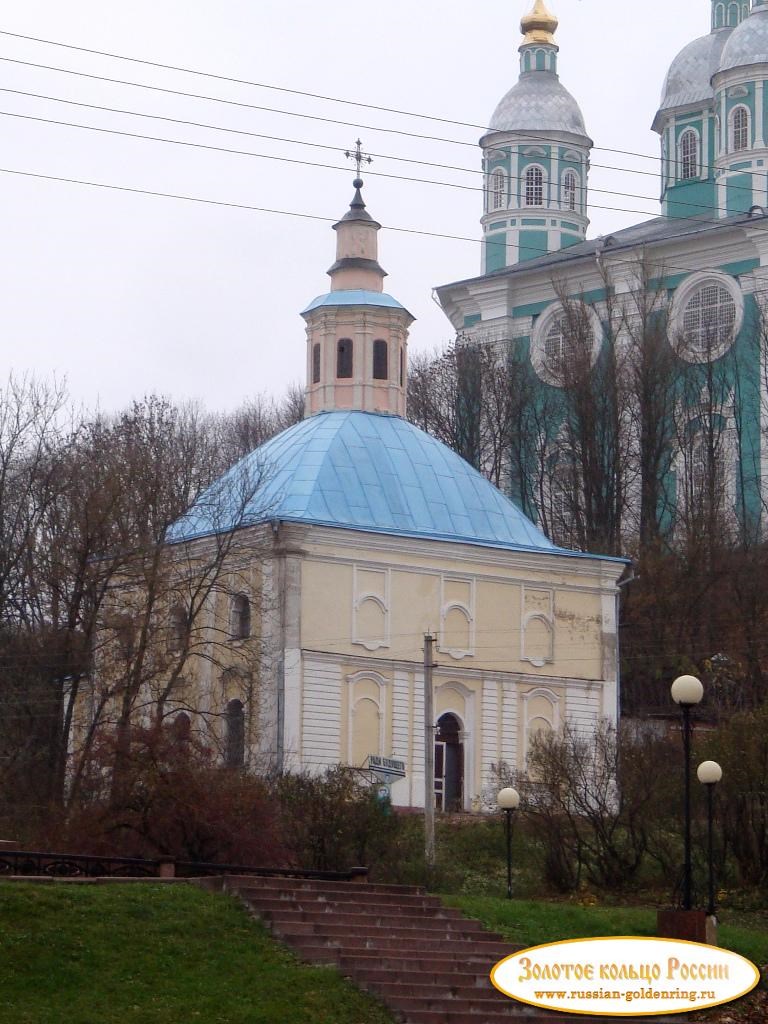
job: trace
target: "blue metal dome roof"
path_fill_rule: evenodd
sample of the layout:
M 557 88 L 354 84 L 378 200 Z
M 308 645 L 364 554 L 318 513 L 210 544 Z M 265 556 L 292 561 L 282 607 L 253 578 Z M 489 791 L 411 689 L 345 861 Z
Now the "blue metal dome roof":
M 315 415 L 279 434 L 233 467 L 168 531 L 167 540 L 173 543 L 224 532 L 233 527 L 277 520 L 501 548 L 572 554 L 556 547 L 502 493 L 453 451 L 404 419 L 392 416 L 354 411 L 337 411 Z M 242 501 L 249 481 L 262 480 L 251 500 Z
M 320 307 L 355 306 L 365 305 L 401 309 L 405 309 L 396 299 L 386 293 L 360 289 L 335 290 L 318 296 L 302 311 L 302 316 Z

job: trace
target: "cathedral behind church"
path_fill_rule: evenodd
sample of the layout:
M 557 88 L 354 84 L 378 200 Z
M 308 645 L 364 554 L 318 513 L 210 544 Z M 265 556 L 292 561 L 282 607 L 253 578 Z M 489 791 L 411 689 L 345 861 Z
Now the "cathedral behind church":
M 485 181 L 481 275 L 437 288 L 440 302 L 462 344 L 489 344 L 511 351 L 545 426 L 510 467 L 509 491 L 527 514 L 562 544 L 584 546 L 584 530 L 574 530 L 573 521 L 594 518 L 575 440 L 568 434 L 576 377 L 589 382 L 598 404 L 608 391 L 617 360 L 637 377 L 653 348 L 671 383 L 660 430 L 664 437 L 652 459 L 657 478 L 649 488 L 649 451 L 641 451 L 622 499 L 629 505 L 622 531 L 606 550 L 620 550 L 645 530 L 649 520 L 664 543 L 674 543 L 679 519 L 694 529 L 698 509 L 716 502 L 725 519 L 754 538 L 760 532 L 768 475 L 768 412 L 766 367 L 768 196 L 768 2 L 699 0 L 711 31 L 688 44 L 671 62 L 652 127 L 660 136 L 661 216 L 592 240 L 586 240 L 588 180 L 592 144 L 578 103 L 559 80 L 556 18 L 540 0 L 523 20 L 519 80 L 499 103 L 481 140 Z M 640 400 L 637 393 L 616 398 L 620 416 Z M 628 445 L 640 450 L 644 438 L 629 429 Z

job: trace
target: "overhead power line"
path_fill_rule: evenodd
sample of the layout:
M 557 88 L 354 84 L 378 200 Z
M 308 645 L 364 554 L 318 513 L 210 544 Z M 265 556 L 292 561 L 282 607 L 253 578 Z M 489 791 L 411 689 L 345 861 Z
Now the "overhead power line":
M 297 165 L 301 166 L 338 171 L 348 174 L 349 168 L 331 164 L 302 160 L 295 158 L 218 146 L 185 140 L 180 140 L 73 122 L 8 111 L 0 110 L 1 116 L 66 127 L 169 145 L 178 146 Z M 366 175 L 413 183 L 431 185 L 481 193 L 486 193 L 486 189 L 478 186 L 400 175 L 379 171 L 366 170 Z M 654 198 L 636 194 L 626 193 L 607 189 L 593 188 L 589 191 L 626 198 L 638 199 L 649 202 L 658 202 Z M 652 216 L 652 211 L 610 207 L 591 204 L 593 208 Z M 687 204 L 697 209 L 701 208 L 699 204 Z M 523 177 L 515 180 L 523 181 Z
M 224 133 L 233 134 L 273 141 L 338 152 L 339 146 L 277 136 L 202 122 L 139 111 L 107 106 L 46 94 L 0 86 L 0 92 L 98 111 L 148 119 Z M 370 156 L 377 159 L 382 159 L 475 175 L 485 175 L 485 171 L 477 167 L 469 167 L 399 156 L 389 153 L 370 152 Z M 650 177 L 658 180 L 659 176 L 658 172 L 647 171 L 601 164 L 590 162 L 590 169 L 601 169 Z M 659 197 L 654 197 L 653 201 L 657 202 Z
M 274 215 L 285 216 L 334 224 L 338 218 L 222 200 L 216 200 L 176 193 L 171 193 L 133 187 L 46 174 L 18 169 L 0 167 L 0 172 L 25 178 L 85 186 L 103 190 L 175 200 L 223 208 L 229 208 Z M 387 225 L 385 229 L 397 233 L 467 242 L 477 245 L 484 243 L 484 239 L 403 227 Z M 612 265 L 637 266 L 637 257 L 622 258 L 609 252 Z M 574 259 L 585 258 L 583 253 L 569 254 L 567 249 L 559 252 L 561 258 L 555 270 L 564 265 L 569 257 Z M 664 268 L 689 273 L 699 269 L 665 261 Z M 528 247 L 532 251 L 540 252 L 542 256 L 555 254 L 551 250 L 537 247 Z M 754 228 L 764 228 L 768 226 L 756 221 Z M 713 225 L 713 221 L 706 221 L 709 226 Z
M 134 132 L 67 121 L 16 112 L 0 110 L 0 115 L 25 120 L 158 143 L 210 151 L 308 167 L 333 170 L 348 173 L 349 168 L 336 165 L 276 155 L 243 150 L 184 140 L 180 140 Z M 472 185 L 421 178 L 378 171 L 366 170 L 367 175 L 395 180 L 487 194 L 489 189 Z M 608 189 L 589 187 L 588 192 L 639 200 L 656 204 L 658 200 L 654 197 Z M 645 216 L 654 216 L 654 211 L 615 207 L 589 203 L 590 208 L 614 212 L 630 213 Z M 727 208 L 678 200 L 676 204 L 700 211 L 706 210 L 719 214 L 727 213 Z M 686 220 L 709 223 L 711 219 L 692 216 Z M 521 182 L 525 180 L 524 176 L 506 175 L 508 180 Z M 300 144 L 300 140 L 278 140 Z M 499 209 L 499 216 L 508 211 Z M 323 145 L 324 149 L 334 149 Z
M 191 68 L 163 63 L 95 49 L 29 35 L 0 30 L 1 35 L 103 57 L 120 60 L 140 65 L 189 74 L 229 83 L 270 90 L 298 96 L 330 102 L 407 117 L 415 118 L 487 132 L 493 131 L 492 127 L 404 109 L 394 108 L 300 90 Z M 596 150 L 650 160 L 657 161 L 659 157 L 616 148 L 595 146 Z

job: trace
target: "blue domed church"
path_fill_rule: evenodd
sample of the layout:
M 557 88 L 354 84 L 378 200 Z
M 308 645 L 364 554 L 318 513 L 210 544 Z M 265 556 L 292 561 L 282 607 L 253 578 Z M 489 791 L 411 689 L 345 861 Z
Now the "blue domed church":
M 588 240 L 588 182 L 591 142 L 581 109 L 559 78 L 558 18 L 539 0 L 522 20 L 519 79 L 497 105 L 480 143 L 484 171 L 483 254 L 480 275 L 440 287 L 436 294 L 461 343 L 506 346 L 528 372 L 530 391 L 538 396 L 541 426 L 525 472 L 525 457 L 511 461 L 508 489 L 527 515 L 563 544 L 579 544 L 569 527 L 585 506 L 584 483 L 569 432 L 568 408 L 573 409 L 574 334 L 579 334 L 599 401 L 601 374 L 618 361 L 637 372 L 639 353 L 650 352 L 654 337 L 665 339 L 657 354 L 667 374 L 676 376 L 663 427 L 664 452 L 655 454 L 656 481 L 650 497 L 639 465 L 625 486 L 624 539 L 642 532 L 641 518 L 654 519 L 657 532 L 671 531 L 682 513 L 701 505 L 703 477 L 716 481 L 707 500 L 717 500 L 726 516 L 755 535 L 760 531 L 768 465 L 768 412 L 765 338 L 768 332 L 768 0 L 699 0 L 710 30 L 687 45 L 671 62 L 652 127 L 660 136 L 661 215 L 603 237 Z M 560 455 L 570 443 L 571 457 L 564 466 Z M 638 449 L 644 440 L 638 433 L 628 441 Z M 537 470 L 547 478 L 532 489 Z M 634 400 L 624 395 L 624 411 Z
M 192 671 L 199 704 L 228 730 L 237 711 L 240 762 L 256 769 L 321 771 L 338 763 L 357 770 L 397 768 L 391 794 L 395 806 L 423 807 L 425 798 L 424 636 L 435 635 L 434 701 L 435 805 L 444 810 L 480 809 L 485 791 L 495 792 L 494 765 L 524 771 L 531 737 L 569 722 L 589 734 L 600 720 L 616 721 L 618 702 L 616 600 L 623 561 L 559 548 L 522 514 L 517 506 L 460 457 L 405 419 L 410 312 L 382 287 L 386 275 L 378 260 L 378 223 L 368 214 L 358 178 L 350 208 L 336 225 L 336 258 L 328 272 L 332 286 L 304 308 L 307 354 L 306 418 L 248 456 L 210 489 L 171 530 L 167 541 L 185 552 L 184 565 L 218 535 L 235 532 L 230 558 L 234 586 L 220 587 L 201 626 L 212 636 L 232 634 L 233 666 L 245 640 L 242 608 L 253 610 L 246 624 L 260 640 L 255 687 L 243 691 L 240 672 L 202 658 Z M 574 165 L 584 180 L 587 138 L 573 139 L 563 159 L 563 175 Z M 245 479 L 261 481 L 252 495 L 242 489 Z M 552 47 L 541 48 L 549 67 Z

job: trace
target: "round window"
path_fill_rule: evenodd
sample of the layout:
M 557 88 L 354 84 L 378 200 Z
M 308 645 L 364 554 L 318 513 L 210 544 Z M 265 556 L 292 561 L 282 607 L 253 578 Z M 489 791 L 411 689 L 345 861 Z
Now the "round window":
M 685 346 L 690 352 L 706 356 L 711 352 L 729 344 L 732 337 L 736 320 L 736 307 L 733 298 L 723 286 L 716 284 L 709 284 L 701 287 L 686 304 L 683 316 L 683 329 Z
M 565 387 L 576 379 L 584 369 L 591 369 L 597 358 L 599 348 L 600 324 L 592 308 L 579 305 L 565 311 L 559 304 L 544 312 L 534 330 L 531 348 L 531 361 L 538 376 L 546 382 L 557 387 Z
M 706 362 L 719 358 L 728 350 L 740 328 L 743 317 L 743 298 L 737 283 L 731 278 L 720 274 L 707 277 L 699 276 L 684 284 L 675 298 L 672 328 L 677 341 L 678 354 L 688 362 Z

